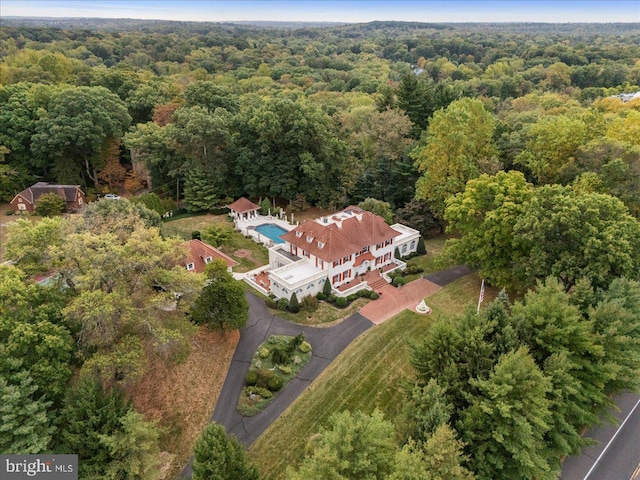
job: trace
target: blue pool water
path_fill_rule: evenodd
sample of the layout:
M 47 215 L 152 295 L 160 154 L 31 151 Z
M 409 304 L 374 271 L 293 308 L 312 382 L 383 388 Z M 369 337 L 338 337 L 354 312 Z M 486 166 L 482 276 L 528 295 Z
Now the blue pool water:
M 276 244 L 280 244 L 285 242 L 278 237 L 288 232 L 280 226 L 273 224 L 263 224 L 255 227 L 256 231 L 272 240 Z

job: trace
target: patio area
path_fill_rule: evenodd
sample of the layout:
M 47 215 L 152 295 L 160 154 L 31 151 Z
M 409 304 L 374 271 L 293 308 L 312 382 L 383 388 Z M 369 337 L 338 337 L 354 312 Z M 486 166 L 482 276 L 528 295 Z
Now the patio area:
M 255 242 L 263 245 L 268 248 L 274 246 L 275 244 L 274 240 L 266 235 L 262 234 L 256 230 L 256 227 L 267 224 L 268 225 L 275 225 L 288 232 L 295 228 L 295 226 L 285 219 L 285 215 L 270 215 L 264 216 L 259 214 L 254 217 L 240 220 L 235 218 L 234 225 L 243 235 L 251 237 Z

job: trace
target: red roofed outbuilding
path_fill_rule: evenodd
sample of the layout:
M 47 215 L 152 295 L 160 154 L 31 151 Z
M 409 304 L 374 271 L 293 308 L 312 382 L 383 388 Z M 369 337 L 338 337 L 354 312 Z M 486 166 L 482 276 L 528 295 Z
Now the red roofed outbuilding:
M 184 243 L 187 248 L 188 256 L 185 266 L 188 271 L 193 271 L 199 273 L 204 273 L 206 266 L 214 260 L 223 260 L 227 265 L 227 269 L 230 273 L 233 267 L 239 264 L 237 262 L 216 248 L 200 240 L 194 239 Z
M 61 185 L 49 184 L 45 182 L 39 182 L 17 194 L 10 203 L 16 212 L 34 212 L 36 201 L 44 194 L 51 193 L 55 193 L 65 200 L 68 212 L 74 212 L 80 210 L 86 203 L 85 193 L 81 190 L 79 185 Z
M 241 197 L 230 205 L 227 205 L 230 211 L 230 215 L 237 220 L 244 220 L 258 217 L 258 211 L 260 210 L 260 206 L 252 202 L 245 197 Z

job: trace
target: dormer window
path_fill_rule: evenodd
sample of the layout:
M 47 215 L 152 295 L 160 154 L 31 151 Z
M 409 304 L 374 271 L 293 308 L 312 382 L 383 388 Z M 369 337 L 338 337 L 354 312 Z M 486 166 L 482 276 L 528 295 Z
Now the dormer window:
M 212 257 L 210 256 L 205 258 L 205 263 L 208 264 L 212 261 Z
M 195 267 L 194 263 L 188 263 L 186 267 L 188 271 L 190 271 L 195 269 Z
M 313 240 L 314 239 L 310 236 L 307 236 L 306 239 L 307 243 L 311 243 Z
M 323 242 L 318 242 L 318 246 L 321 250 L 325 245 L 325 243 Z
M 302 232 L 301 231 L 297 231 L 296 233 L 296 237 L 299 238 L 301 238 L 302 234 Z

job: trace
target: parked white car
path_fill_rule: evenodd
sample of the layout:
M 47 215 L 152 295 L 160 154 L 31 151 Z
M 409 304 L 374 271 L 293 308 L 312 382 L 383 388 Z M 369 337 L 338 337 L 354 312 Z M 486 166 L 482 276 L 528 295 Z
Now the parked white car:
M 102 198 L 106 199 L 119 200 L 121 197 L 119 195 L 113 194 L 109 193 L 111 194 L 107 194 Z

